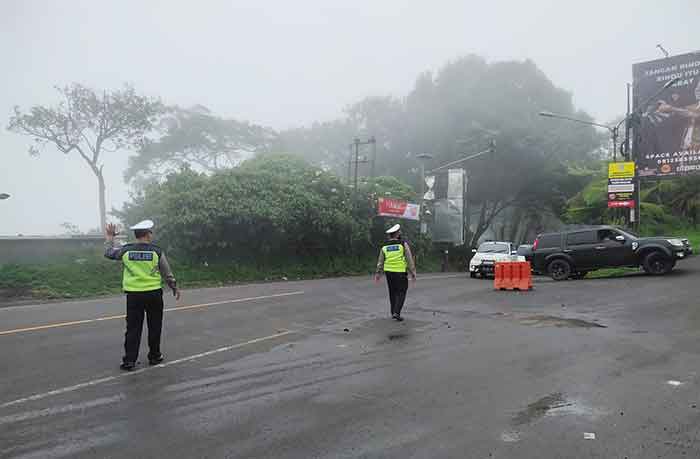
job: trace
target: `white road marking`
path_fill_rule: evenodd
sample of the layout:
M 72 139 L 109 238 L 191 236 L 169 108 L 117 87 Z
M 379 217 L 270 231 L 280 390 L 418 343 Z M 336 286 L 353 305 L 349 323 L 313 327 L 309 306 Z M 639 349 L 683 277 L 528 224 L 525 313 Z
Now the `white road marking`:
M 215 354 L 224 352 L 265 341 L 296 333 L 290 329 L 267 336 L 253 339 L 248 341 L 216 349 L 163 363 L 152 367 L 146 367 L 130 372 L 85 382 L 70 386 L 18 399 L 0 404 L 0 409 L 46 398 L 51 396 L 63 394 L 76 391 L 81 389 L 124 378 L 152 370 L 190 361 Z
M 55 328 L 92 323 L 102 321 L 120 319 L 124 319 L 126 315 L 115 315 L 96 318 L 56 323 L 36 326 L 23 328 L 0 331 L 0 336 Z M 275 298 L 305 294 L 303 291 L 291 292 L 236 299 L 231 299 L 222 301 L 200 304 L 176 307 L 165 308 L 164 311 L 169 312 L 179 311 L 203 308 L 220 305 Z
M 24 421 L 52 415 L 68 413 L 73 411 L 102 406 L 118 402 L 125 399 L 125 395 L 121 393 L 111 397 L 100 398 L 91 401 L 65 405 L 63 406 L 31 411 L 0 417 L 0 425 L 4 424 Z
M 677 387 L 682 385 L 684 384 L 680 381 L 673 380 L 669 380 L 668 382 L 667 380 L 667 384 L 672 386 Z
M 511 443 L 520 441 L 520 435 L 518 432 L 514 431 L 507 431 L 501 433 L 501 440 L 504 442 Z

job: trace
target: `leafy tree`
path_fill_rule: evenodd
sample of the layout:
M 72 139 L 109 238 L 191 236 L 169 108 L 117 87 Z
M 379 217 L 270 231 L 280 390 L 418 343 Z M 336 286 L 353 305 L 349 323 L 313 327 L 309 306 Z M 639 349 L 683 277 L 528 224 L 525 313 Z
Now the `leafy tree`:
M 570 170 L 596 160 L 603 137 L 591 127 L 542 119 L 537 113 L 548 110 L 586 119 L 586 114 L 575 110 L 570 93 L 556 87 L 532 61 L 489 63 L 479 56 L 468 56 L 448 63 L 434 75 L 427 72 L 419 76 L 412 91 L 405 98 L 369 97 L 347 108 L 344 119 L 280 134 L 282 141 L 293 137 L 296 141 L 287 143 L 288 151 L 299 154 L 317 164 L 332 158 L 333 168 L 341 174 L 347 162 L 347 144 L 356 136 L 376 136 L 378 143 L 377 173 L 399 177 L 419 188 L 419 153 L 429 153 L 435 158 L 427 164 L 427 170 L 456 160 L 486 148 L 490 141 L 496 140 L 496 154 L 461 164 L 468 170 L 470 179 L 469 205 L 475 212 L 469 243 L 475 245 L 481 236 L 506 209 L 519 209 L 522 219 L 535 221 L 542 212 L 554 214 L 563 210 L 567 199 L 577 193 L 586 182 L 579 177 L 569 178 Z
M 700 224 L 700 177 L 694 176 L 690 176 L 669 180 L 665 180 L 650 184 L 643 192 L 644 200 L 650 203 L 667 206 L 673 214 L 695 225 Z
M 100 226 L 104 228 L 106 221 L 106 208 L 103 153 L 112 153 L 121 149 L 137 147 L 144 139 L 146 134 L 152 129 L 157 117 L 162 111 L 162 104 L 157 100 L 136 94 L 133 87 L 126 85 L 121 89 L 99 93 L 82 85 L 76 83 L 62 88 L 56 88 L 63 100 L 53 107 L 35 106 L 24 112 L 17 106 L 7 128 L 11 131 L 31 137 L 35 143 L 29 149 L 30 154 L 37 155 L 45 145 L 50 144 L 66 155 L 75 152 L 86 162 L 95 176 L 98 183 Z
M 657 234 L 687 226 L 696 225 L 700 222 L 700 177 L 683 177 L 672 180 L 662 180 L 649 183 L 642 181 L 641 198 L 641 224 L 644 233 Z M 608 167 L 606 161 L 601 161 L 596 170 L 577 170 L 570 176 L 591 177 L 587 184 L 567 202 L 564 214 L 567 222 L 581 224 L 624 224 L 621 214 L 614 209 L 608 209 L 607 204 Z
M 198 106 L 187 109 L 171 106 L 159 125 L 160 136 L 156 140 L 148 139 L 141 145 L 137 155 L 130 158 L 130 163 L 124 175 L 127 182 L 134 181 L 138 184 L 150 180 L 162 178 L 186 165 L 198 170 L 209 173 L 220 170 L 233 167 L 254 154 L 267 151 L 276 134 L 270 129 L 245 122 L 222 118 L 211 113 L 206 107 Z

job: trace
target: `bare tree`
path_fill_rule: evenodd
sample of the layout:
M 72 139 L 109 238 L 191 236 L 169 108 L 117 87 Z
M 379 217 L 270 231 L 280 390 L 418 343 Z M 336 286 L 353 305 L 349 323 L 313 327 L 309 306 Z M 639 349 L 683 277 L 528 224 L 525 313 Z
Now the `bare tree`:
M 101 94 L 80 84 L 75 83 L 62 88 L 56 87 L 63 99 L 55 107 L 39 106 L 32 106 L 26 114 L 16 107 L 8 125 L 10 131 L 32 137 L 35 143 L 29 147 L 29 153 L 38 156 L 42 148 L 51 143 L 65 155 L 75 152 L 86 162 L 98 181 L 100 227 L 104 229 L 106 222 L 106 208 L 103 152 L 113 153 L 122 149 L 135 148 L 143 142 L 145 136 L 152 128 L 163 107 L 160 101 L 136 94 L 134 88 L 129 85 L 113 91 L 105 91 Z

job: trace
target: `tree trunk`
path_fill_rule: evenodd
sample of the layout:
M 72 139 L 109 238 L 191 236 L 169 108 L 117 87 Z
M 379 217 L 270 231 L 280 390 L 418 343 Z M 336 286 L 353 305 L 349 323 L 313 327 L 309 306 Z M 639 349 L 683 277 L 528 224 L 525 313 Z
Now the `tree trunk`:
M 516 244 L 520 244 L 519 237 L 521 225 L 524 218 L 522 209 L 517 206 L 511 218 L 512 224 L 510 230 L 510 236 L 509 240 Z
M 105 191 L 106 187 L 103 175 L 101 168 L 96 173 L 97 178 L 98 182 L 99 202 L 100 222 L 100 227 L 103 232 L 106 225 L 106 202 Z
M 477 247 L 479 238 L 481 237 L 487 228 L 484 227 L 486 216 L 486 209 L 489 201 L 484 201 L 482 205 L 480 212 L 479 221 L 476 227 L 474 232 L 472 234 L 471 247 Z

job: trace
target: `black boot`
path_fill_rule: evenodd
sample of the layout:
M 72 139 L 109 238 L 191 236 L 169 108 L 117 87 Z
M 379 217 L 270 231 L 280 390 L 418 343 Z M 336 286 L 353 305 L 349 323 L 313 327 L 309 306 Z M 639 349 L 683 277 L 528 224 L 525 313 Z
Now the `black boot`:
M 125 371 L 132 371 L 136 369 L 136 363 L 134 362 L 124 362 L 120 365 L 120 369 L 124 370 Z

